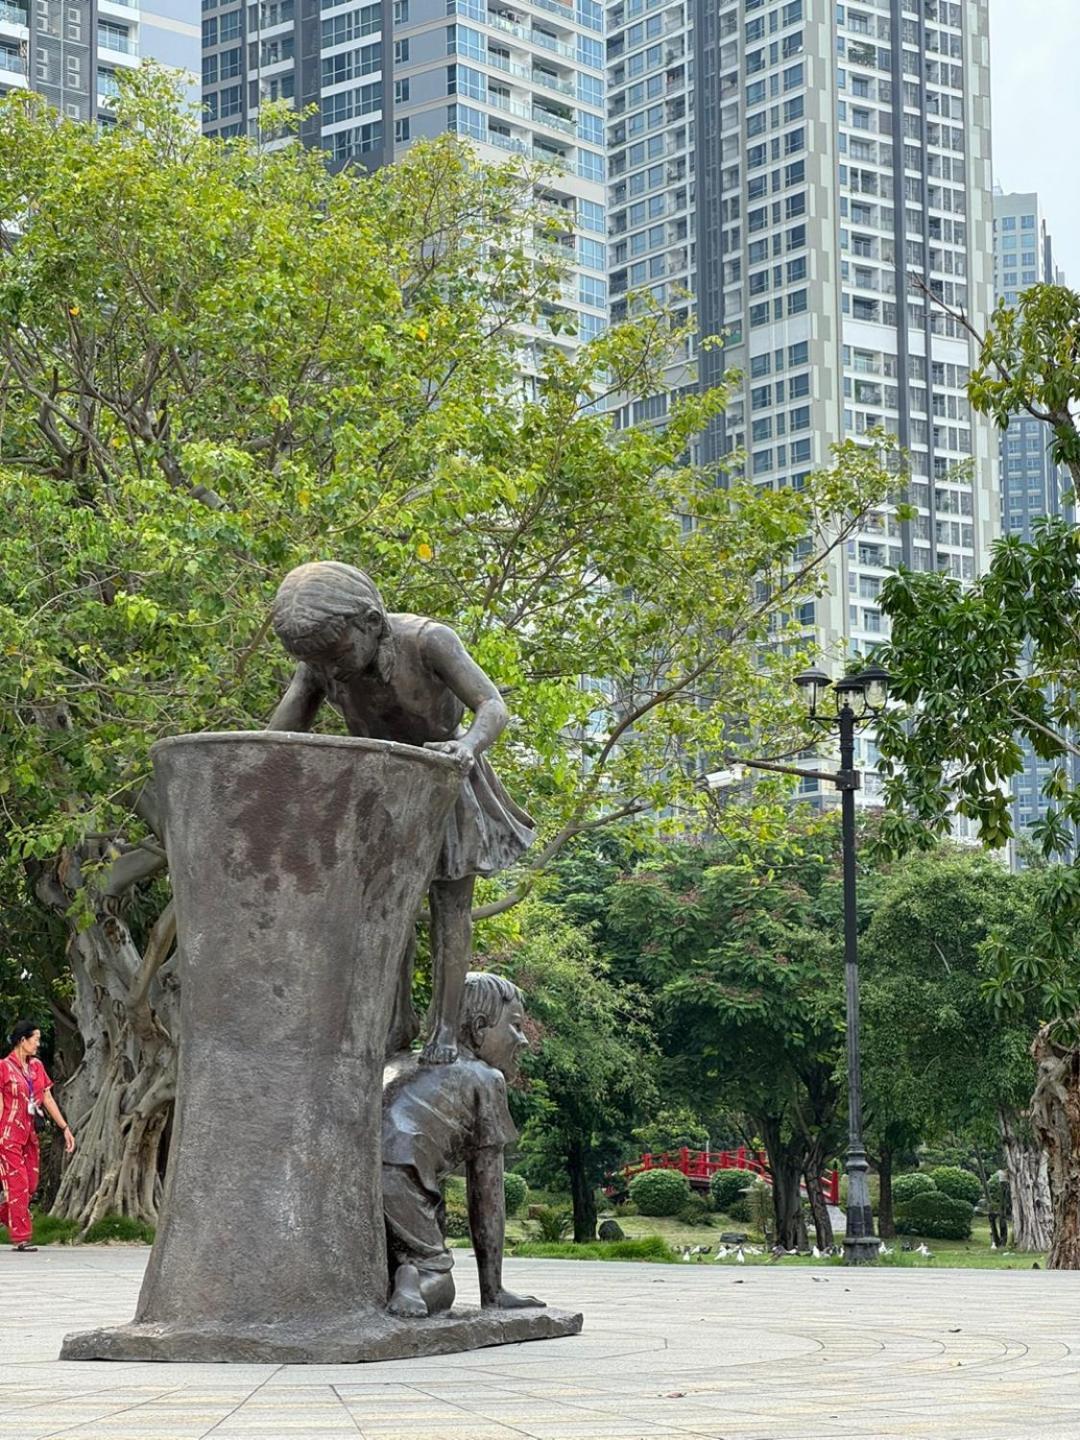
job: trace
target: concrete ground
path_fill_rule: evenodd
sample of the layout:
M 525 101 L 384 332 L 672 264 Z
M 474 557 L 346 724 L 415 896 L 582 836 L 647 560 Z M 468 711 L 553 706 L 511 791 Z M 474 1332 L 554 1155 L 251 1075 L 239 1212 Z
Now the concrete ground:
M 508 1286 L 586 1313 L 582 1336 L 439 1358 L 362 1366 L 306 1367 L 60 1363 L 55 1358 L 64 1332 L 131 1319 L 148 1251 L 141 1248 L 49 1248 L 30 1256 L 0 1251 L 0 1440 L 240 1440 L 638 1440 L 834 1440 L 947 1440 L 1076 1440 L 1080 1433 L 1080 1276 L 1058 1273 L 879 1269 L 671 1266 L 521 1260 L 507 1263 Z M 476 1300 L 471 1260 L 462 1252 L 457 1272 L 464 1300 Z

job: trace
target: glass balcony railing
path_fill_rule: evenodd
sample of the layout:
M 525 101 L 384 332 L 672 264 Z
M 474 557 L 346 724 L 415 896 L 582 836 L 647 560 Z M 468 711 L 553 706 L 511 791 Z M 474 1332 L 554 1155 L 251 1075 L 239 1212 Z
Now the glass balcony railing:
M 7 3 L 7 0 L 0 0 L 0 21 L 22 26 L 28 26 L 28 11 L 16 5 Z
M 27 72 L 27 62 L 17 54 L 6 50 L 0 50 L 0 71 L 26 76 Z
M 99 48 L 131 56 L 138 56 L 139 52 L 137 43 L 127 36 L 117 34 L 100 28 L 98 34 L 98 42 Z

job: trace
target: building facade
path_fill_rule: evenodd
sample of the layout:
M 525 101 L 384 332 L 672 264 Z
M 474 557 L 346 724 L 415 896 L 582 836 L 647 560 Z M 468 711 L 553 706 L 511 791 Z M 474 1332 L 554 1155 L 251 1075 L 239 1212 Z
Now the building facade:
M 703 350 L 697 361 L 702 383 L 714 384 L 728 367 L 741 371 L 744 383 L 703 444 L 706 463 L 744 451 L 747 471 L 760 486 L 800 485 L 811 469 L 831 463 L 831 445 L 881 427 L 894 434 L 909 457 L 915 519 L 901 522 L 892 506 L 881 507 L 832 563 L 828 595 L 804 601 L 797 618 L 827 663 L 869 650 L 887 636 L 888 622 L 877 603 L 883 581 L 897 564 L 971 580 L 985 566 L 999 526 L 997 443 L 989 423 L 971 413 L 965 390 L 976 347 L 961 325 L 929 301 L 925 287 L 982 326 L 993 304 L 988 21 L 986 0 L 870 0 L 857 4 L 810 0 L 688 0 L 682 4 L 618 0 L 608 10 L 611 276 L 613 311 L 641 288 L 670 303 L 674 283 L 686 283 L 701 335 L 725 335 L 724 348 Z M 873 744 L 864 743 L 862 762 L 873 767 Z
M 603 10 L 594 0 L 388 0 L 365 4 L 350 0 L 268 0 L 252 5 L 202 0 L 204 132 L 225 137 L 254 131 L 261 102 L 293 97 L 298 106 L 318 105 L 318 113 L 301 131 L 305 143 L 324 147 L 338 164 L 359 163 L 371 169 L 399 158 L 413 141 L 451 131 L 466 138 L 493 163 L 518 154 L 552 167 L 538 188 L 559 225 L 558 241 L 569 269 L 560 300 L 550 308 L 564 312 L 551 332 L 543 323 L 524 345 L 577 344 L 605 328 L 608 311 Z
M 199 33 L 191 0 L 154 0 L 147 6 L 125 0 L 0 0 L 0 92 L 14 88 L 29 88 L 42 95 L 66 117 L 82 120 L 100 119 L 108 123 L 111 99 L 116 95 L 117 71 L 137 66 L 142 58 L 154 58 L 189 75 L 191 99 L 196 99 L 199 58 Z
M 1064 501 L 1072 485 L 1067 469 L 1054 463 L 1049 450 L 1050 435 L 1046 425 L 1023 412 L 1010 417 L 1008 428 L 999 438 L 999 461 L 1002 531 L 1030 541 L 1034 520 L 1049 515 L 1075 519 L 1075 508 Z M 1064 283 L 1064 277 L 1056 265 L 1052 242 L 1037 193 L 1003 193 L 999 190 L 994 193 L 994 269 L 996 298 L 1014 306 L 1025 289 L 1039 283 Z M 1024 768 L 1013 780 L 1013 825 L 1017 837 L 1048 813 L 1049 801 L 1041 791 L 1055 764 L 1036 756 L 1030 745 L 1024 744 Z M 1068 761 L 1074 771 L 1073 783 L 1080 781 L 1080 766 L 1074 758 Z

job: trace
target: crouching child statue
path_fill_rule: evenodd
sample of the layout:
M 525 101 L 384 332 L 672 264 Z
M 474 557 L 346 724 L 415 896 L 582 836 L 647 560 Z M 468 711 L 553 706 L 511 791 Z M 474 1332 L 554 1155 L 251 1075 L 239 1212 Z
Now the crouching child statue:
M 529 1044 L 523 1032 L 524 1010 L 522 993 L 507 979 L 486 973 L 469 973 L 465 983 L 459 1030 L 459 1059 L 453 1066 L 422 1066 L 417 1057 L 404 1051 L 389 1060 L 384 1074 L 382 1179 L 391 1285 L 389 1313 L 419 1318 L 449 1310 L 454 1300 L 453 1257 L 446 1243 L 441 1182 L 464 1162 L 469 1222 L 477 1261 L 482 1307 L 518 1309 L 543 1305 L 535 1297 L 514 1295 L 501 1286 L 505 1219 L 503 1150 L 518 1137 L 507 1106 L 506 1081 L 516 1075 L 520 1053 Z

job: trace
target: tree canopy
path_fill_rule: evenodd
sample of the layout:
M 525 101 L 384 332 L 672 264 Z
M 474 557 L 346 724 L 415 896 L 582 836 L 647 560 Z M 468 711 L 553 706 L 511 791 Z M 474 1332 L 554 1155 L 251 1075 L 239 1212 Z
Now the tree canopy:
M 453 137 L 415 145 L 402 163 L 374 172 L 329 169 L 322 152 L 203 138 L 163 73 L 147 66 L 122 80 L 115 125 L 103 130 L 61 118 L 25 91 L 0 98 L 0 213 L 19 219 L 0 234 L 0 797 L 5 835 L 0 877 L 3 907 L 35 904 L 65 924 L 67 956 L 30 955 L 71 1035 L 70 1064 L 91 1036 L 73 1094 L 87 1140 L 66 1172 L 60 1207 L 89 1221 L 110 1207 L 152 1218 L 174 1061 L 176 978 L 164 854 L 142 784 L 152 741 L 171 733 L 262 727 L 288 677 L 285 658 L 268 634 L 268 605 L 282 574 L 299 562 L 334 557 L 369 569 L 390 606 L 447 620 L 506 695 L 513 718 L 495 761 L 511 792 L 536 815 L 541 835 L 526 864 L 538 872 L 570 837 L 613 818 L 699 804 L 693 757 L 794 735 L 786 677 L 797 658 L 786 644 L 797 602 L 823 585 L 826 561 L 890 484 L 883 449 L 848 445 L 802 489 L 773 491 L 687 463 L 691 439 L 725 401 L 725 389 L 674 397 L 665 428 L 616 431 L 606 400 L 655 394 L 681 331 L 659 310 L 574 348 L 559 303 L 565 276 L 548 242 L 570 240 L 572 220 L 551 205 L 542 169 L 484 167 Z M 510 906 L 529 888 L 529 871 L 489 886 L 487 910 Z

